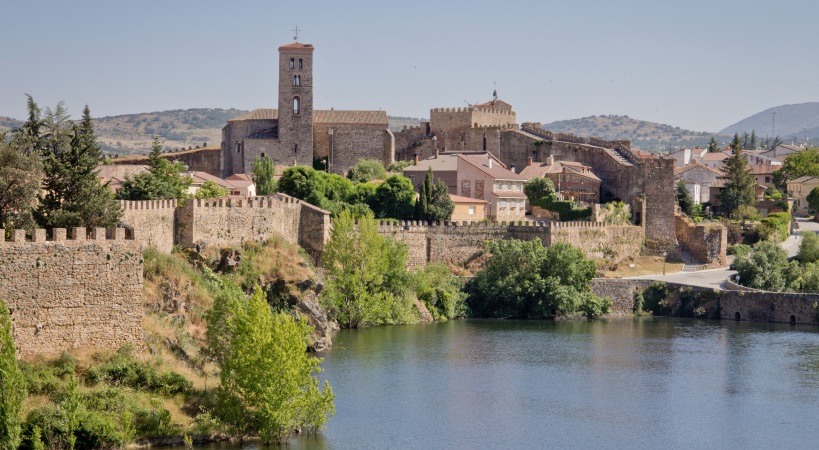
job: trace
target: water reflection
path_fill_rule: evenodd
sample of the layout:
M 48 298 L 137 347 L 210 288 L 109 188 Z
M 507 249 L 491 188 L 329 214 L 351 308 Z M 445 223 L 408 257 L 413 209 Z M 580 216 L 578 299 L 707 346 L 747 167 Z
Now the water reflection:
M 431 325 L 376 328 L 338 333 L 334 349 L 324 353 L 324 378 L 329 379 L 336 394 L 337 411 L 322 436 L 295 439 L 293 448 L 590 447 L 804 447 L 813 433 L 819 402 L 819 335 L 815 328 L 655 318 L 648 317 L 589 322 L 461 321 Z

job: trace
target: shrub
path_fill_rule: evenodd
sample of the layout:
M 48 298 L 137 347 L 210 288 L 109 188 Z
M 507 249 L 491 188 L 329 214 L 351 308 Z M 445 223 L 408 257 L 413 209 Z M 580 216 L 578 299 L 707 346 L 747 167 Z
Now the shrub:
M 124 345 L 120 350 L 98 366 L 89 369 L 86 374 L 86 382 L 91 385 L 102 382 L 115 386 L 126 386 L 134 389 L 160 393 L 167 395 L 183 394 L 189 391 L 192 386 L 191 382 L 179 374 L 169 371 L 159 373 L 158 364 L 146 361 L 139 361 L 134 357 L 132 348 Z
M 729 245 L 726 252 L 729 255 L 733 255 L 737 257 L 747 257 L 751 252 L 752 248 L 750 245 L 742 244 L 735 244 L 733 245 Z
M 670 297 L 671 291 L 667 284 L 660 282 L 655 282 L 645 289 L 642 294 L 644 299 L 644 310 L 654 315 L 658 315 L 662 316 L 667 315 L 671 315 L 673 307 Z
M 347 176 L 351 180 L 359 182 L 368 182 L 375 179 L 386 179 L 387 173 L 382 162 L 376 159 L 359 159 L 354 167 L 350 169 Z
M 453 277 L 448 267 L 439 263 L 430 263 L 423 269 L 416 273 L 416 292 L 419 300 L 423 301 L 433 316 L 435 321 L 444 321 L 459 317 L 463 317 L 466 313 L 466 295 L 462 290 L 462 283 L 457 278 Z

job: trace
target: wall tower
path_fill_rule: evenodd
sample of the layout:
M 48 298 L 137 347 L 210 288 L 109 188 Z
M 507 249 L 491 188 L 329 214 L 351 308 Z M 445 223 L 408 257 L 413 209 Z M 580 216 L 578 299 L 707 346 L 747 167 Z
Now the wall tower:
M 279 94 L 278 121 L 280 145 L 280 153 L 289 164 L 294 161 L 298 164 L 312 166 L 313 158 L 313 45 L 295 42 L 279 47 Z

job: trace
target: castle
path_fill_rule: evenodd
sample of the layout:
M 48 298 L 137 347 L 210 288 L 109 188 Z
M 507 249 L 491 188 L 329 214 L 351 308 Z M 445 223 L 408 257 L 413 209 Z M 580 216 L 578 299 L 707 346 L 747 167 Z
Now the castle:
M 387 165 L 394 161 L 394 137 L 388 128 L 388 120 L 386 111 L 343 110 L 313 110 L 313 45 L 295 42 L 279 47 L 279 70 L 278 109 L 257 109 L 228 121 L 222 132 L 221 153 L 221 173 L 223 178 L 238 173 L 250 173 L 254 159 L 267 157 L 281 165 L 316 165 L 336 173 L 345 173 L 360 158 L 378 159 Z

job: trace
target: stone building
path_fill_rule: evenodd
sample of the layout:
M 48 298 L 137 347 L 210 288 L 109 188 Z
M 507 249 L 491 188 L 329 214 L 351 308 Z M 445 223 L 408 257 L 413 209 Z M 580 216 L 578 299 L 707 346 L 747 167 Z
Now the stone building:
M 593 172 L 590 167 L 580 163 L 571 161 L 556 161 L 554 156 L 550 156 L 545 163 L 534 162 L 532 158 L 519 174 L 528 180 L 535 178 L 549 178 L 554 184 L 556 190 L 565 199 L 573 199 L 577 201 L 592 204 L 599 203 L 600 199 L 601 180 Z
M 674 179 L 675 183 L 682 181 L 691 195 L 695 203 L 708 203 L 710 200 L 710 189 L 723 174 L 719 170 L 708 167 L 698 163 L 693 163 L 682 167 L 675 167 L 674 172 Z
M 270 158 L 279 165 L 318 165 L 337 173 L 343 173 L 355 164 L 359 158 L 377 159 L 387 164 L 394 161 L 394 137 L 388 129 L 388 119 L 385 111 L 372 111 L 314 110 L 313 58 L 314 48 L 311 44 L 293 43 L 279 47 L 279 72 L 278 109 L 257 109 L 228 121 L 222 132 L 221 155 L 221 170 L 223 178 L 238 173 L 250 174 L 252 160 L 259 158 Z

